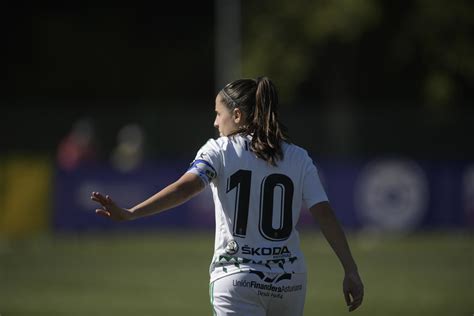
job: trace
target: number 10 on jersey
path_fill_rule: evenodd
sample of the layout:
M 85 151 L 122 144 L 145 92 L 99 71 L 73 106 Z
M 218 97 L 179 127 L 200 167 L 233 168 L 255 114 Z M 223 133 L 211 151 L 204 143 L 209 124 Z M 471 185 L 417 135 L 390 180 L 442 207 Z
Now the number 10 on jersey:
M 294 188 L 292 180 L 287 176 L 283 174 L 271 174 L 263 178 L 259 190 L 252 192 L 251 187 L 252 171 L 240 169 L 227 179 L 227 194 L 236 188 L 235 201 L 233 235 L 245 238 L 247 231 L 248 218 L 251 194 L 259 194 L 260 202 L 258 211 L 259 213 L 259 219 L 258 228 L 261 235 L 266 239 L 273 241 L 280 241 L 288 239 L 291 233 L 293 225 L 292 220 L 292 205 Z M 273 227 L 274 210 L 278 208 L 281 209 L 279 221 L 280 225 L 277 229 Z M 281 190 L 280 199 L 275 202 L 275 193 L 276 189 Z

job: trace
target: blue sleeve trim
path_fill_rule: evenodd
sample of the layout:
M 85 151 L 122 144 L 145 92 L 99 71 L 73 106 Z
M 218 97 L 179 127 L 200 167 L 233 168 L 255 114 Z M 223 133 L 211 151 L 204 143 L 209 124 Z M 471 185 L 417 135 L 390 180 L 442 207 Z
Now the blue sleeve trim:
M 191 164 L 187 171 L 188 172 L 193 173 L 199 176 L 205 183 L 205 184 L 209 184 L 211 181 L 217 177 L 217 173 L 211 164 L 205 160 L 199 159 L 195 159 Z
M 203 163 L 210 167 L 213 171 L 217 174 L 216 170 L 214 168 L 210 163 L 205 160 L 199 159 L 195 160 L 194 160 L 192 164 L 193 166 L 196 163 Z

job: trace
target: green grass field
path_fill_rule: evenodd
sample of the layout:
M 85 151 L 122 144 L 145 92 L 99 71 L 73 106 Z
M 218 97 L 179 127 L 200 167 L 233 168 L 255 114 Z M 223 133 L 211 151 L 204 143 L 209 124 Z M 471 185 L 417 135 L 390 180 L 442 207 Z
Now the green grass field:
M 211 315 L 208 293 L 208 266 L 212 255 L 213 233 L 187 233 L 139 233 L 119 236 L 115 234 L 75 235 L 63 235 L 11 242 L 1 241 L 0 246 L 0 316 L 30 315 Z M 464 315 L 471 316 L 474 312 L 474 279 L 473 274 L 474 238 L 469 234 L 426 233 L 395 238 L 351 233 L 348 237 L 366 287 L 365 301 L 361 307 L 350 315 L 430 315 Z M 302 232 L 301 237 L 309 269 L 308 289 L 306 302 L 305 315 L 347 315 L 342 292 L 342 270 L 337 259 L 319 232 Z

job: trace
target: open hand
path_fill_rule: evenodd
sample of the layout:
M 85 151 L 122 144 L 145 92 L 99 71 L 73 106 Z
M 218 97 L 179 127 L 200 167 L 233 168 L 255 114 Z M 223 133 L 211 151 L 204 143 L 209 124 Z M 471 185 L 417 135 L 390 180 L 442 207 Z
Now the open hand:
M 357 272 L 352 272 L 350 273 L 346 273 L 343 283 L 343 291 L 347 306 L 349 306 L 349 313 L 359 307 L 362 303 L 363 298 L 364 294 L 364 287 L 359 275 Z
M 92 192 L 91 196 L 91 200 L 98 202 L 102 206 L 95 210 L 96 214 L 116 221 L 131 220 L 132 213 L 128 210 L 117 206 L 109 196 L 104 196 L 98 192 Z

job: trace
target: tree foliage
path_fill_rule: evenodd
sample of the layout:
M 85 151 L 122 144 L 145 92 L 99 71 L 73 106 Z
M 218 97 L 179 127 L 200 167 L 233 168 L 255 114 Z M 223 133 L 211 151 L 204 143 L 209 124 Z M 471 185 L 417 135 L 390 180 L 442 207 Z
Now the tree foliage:
M 397 2 L 374 0 L 329 0 L 309 1 L 265 0 L 265 1 L 243 1 L 243 72 L 245 76 L 267 75 L 279 84 L 282 97 L 287 101 L 298 99 L 301 94 L 305 99 L 318 96 L 317 88 L 333 91 L 325 94 L 331 99 L 337 98 L 338 94 L 363 101 L 373 98 L 408 99 L 434 106 L 441 106 L 453 103 L 462 103 L 468 96 L 467 86 L 472 83 L 474 75 L 474 51 L 472 41 L 470 37 L 474 19 L 473 4 L 468 0 L 455 0 L 447 2 L 440 0 L 420 0 Z M 330 80 L 336 77 L 341 79 Z

